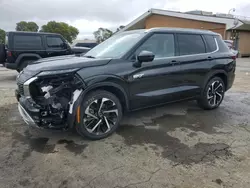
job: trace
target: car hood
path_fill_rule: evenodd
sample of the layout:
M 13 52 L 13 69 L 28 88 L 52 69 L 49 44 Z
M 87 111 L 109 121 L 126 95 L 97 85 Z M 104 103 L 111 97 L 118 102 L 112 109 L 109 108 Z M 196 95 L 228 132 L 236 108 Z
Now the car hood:
M 69 69 L 90 67 L 95 66 L 99 66 L 104 65 L 110 62 L 111 58 L 99 59 L 83 57 L 84 56 L 69 55 L 67 56 L 59 56 L 57 57 L 40 59 L 40 60 L 34 62 L 26 67 L 26 71 L 36 72 L 47 71 L 60 70 Z

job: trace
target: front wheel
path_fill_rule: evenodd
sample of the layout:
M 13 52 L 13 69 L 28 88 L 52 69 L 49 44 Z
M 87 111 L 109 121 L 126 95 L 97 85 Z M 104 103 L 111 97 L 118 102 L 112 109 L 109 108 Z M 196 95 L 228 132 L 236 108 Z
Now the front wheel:
M 113 133 L 117 129 L 122 118 L 122 108 L 121 104 L 119 100 L 116 96 L 109 92 L 102 90 L 97 90 L 87 95 L 82 104 L 80 110 L 80 122 L 76 124 L 76 129 L 78 133 L 82 136 L 92 140 L 96 140 L 101 139 L 107 137 Z
M 220 77 L 214 77 L 208 82 L 199 100 L 198 101 L 199 106 L 204 109 L 209 110 L 215 109 L 215 108 L 219 107 L 224 98 L 225 89 L 225 85 L 223 81 Z

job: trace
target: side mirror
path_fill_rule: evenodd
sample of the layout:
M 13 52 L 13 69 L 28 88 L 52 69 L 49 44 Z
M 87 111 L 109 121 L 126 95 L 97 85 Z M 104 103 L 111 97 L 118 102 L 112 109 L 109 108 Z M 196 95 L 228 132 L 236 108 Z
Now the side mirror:
M 153 61 L 155 56 L 152 52 L 148 51 L 141 51 L 137 57 L 137 60 L 142 63 L 145 62 L 149 62 Z
M 141 51 L 137 56 L 137 62 L 134 63 L 135 68 L 136 67 L 140 67 L 143 62 L 149 62 L 153 61 L 155 56 L 152 52 L 148 51 Z

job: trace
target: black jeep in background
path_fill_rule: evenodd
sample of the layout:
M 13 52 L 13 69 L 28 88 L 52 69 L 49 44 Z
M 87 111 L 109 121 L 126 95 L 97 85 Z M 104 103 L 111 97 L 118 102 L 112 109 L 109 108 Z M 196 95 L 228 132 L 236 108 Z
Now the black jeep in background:
M 6 32 L 6 45 L 0 44 L 0 64 L 4 64 L 5 68 L 14 69 L 20 72 L 24 68 L 30 63 L 39 59 L 44 58 L 57 56 L 86 53 L 90 49 L 86 48 L 71 48 L 66 41 L 60 34 L 50 33 L 23 32 Z

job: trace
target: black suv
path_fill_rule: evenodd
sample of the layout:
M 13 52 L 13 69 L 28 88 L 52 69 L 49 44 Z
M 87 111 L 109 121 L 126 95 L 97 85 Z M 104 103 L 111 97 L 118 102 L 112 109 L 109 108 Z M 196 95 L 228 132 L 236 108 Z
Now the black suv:
M 90 139 L 101 139 L 113 133 L 117 128 L 124 112 L 131 111 L 177 101 L 191 99 L 197 100 L 201 107 L 209 110 L 217 108 L 221 104 L 225 92 L 232 86 L 235 76 L 236 58 L 229 50 L 219 35 L 210 31 L 182 29 L 160 28 L 130 31 L 115 35 L 91 50 L 83 56 L 64 56 L 48 59 L 41 59 L 25 68 L 23 72 L 17 78 L 18 89 L 16 95 L 19 102 L 19 110 L 25 122 L 38 127 L 53 129 L 61 129 L 76 128 L 79 134 Z
M 78 48 L 71 48 L 66 41 L 60 34 L 51 33 L 21 32 L 6 32 L 6 45 L 0 45 L 0 63 L 4 64 L 6 68 L 13 69 L 20 71 L 30 63 L 39 59 L 47 57 L 59 56 L 64 55 L 85 53 L 90 49 Z

